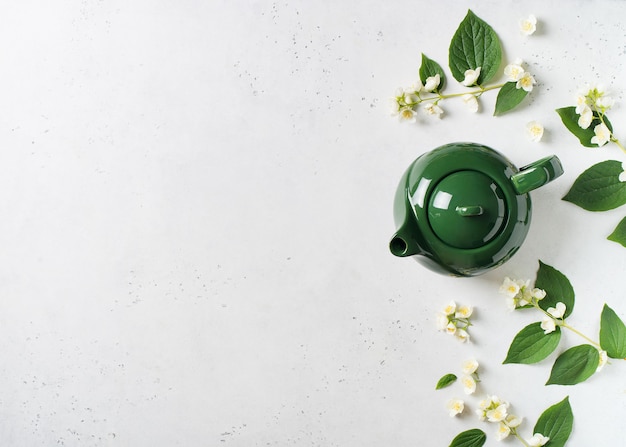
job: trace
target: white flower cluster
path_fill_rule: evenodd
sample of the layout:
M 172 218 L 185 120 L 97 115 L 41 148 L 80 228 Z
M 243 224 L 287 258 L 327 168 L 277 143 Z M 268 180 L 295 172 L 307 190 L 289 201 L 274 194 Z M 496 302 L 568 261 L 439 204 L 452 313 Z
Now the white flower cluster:
M 545 334 L 546 334 L 556 331 L 556 321 L 559 320 L 562 322 L 566 310 L 566 306 L 563 302 L 558 302 L 555 307 L 549 307 L 546 312 L 549 314 L 544 316 L 541 323 L 541 329 L 543 329 Z
M 512 310 L 528 306 L 532 306 L 542 310 L 537 303 L 547 296 L 544 290 L 537 288 L 530 288 L 530 280 L 522 280 L 506 277 L 499 289 L 500 293 L 504 294 L 507 299 L 507 306 Z M 567 308 L 563 302 L 557 302 L 555 307 L 550 307 L 545 311 L 540 326 L 546 335 L 556 330 L 556 325 L 570 327 L 565 324 L 565 315 Z M 597 371 L 601 370 L 607 362 L 608 358 L 607 352 L 598 348 L 599 356 L 599 363 Z
M 407 88 L 399 88 L 396 92 L 391 104 L 392 110 L 392 115 L 398 115 L 400 120 L 413 123 L 416 122 L 417 114 L 417 106 L 424 101 L 419 94 L 424 93 L 430 93 L 436 91 L 439 87 L 441 81 L 440 74 L 435 75 L 427 78 L 424 85 L 419 78 L 416 83 Z M 440 118 L 444 111 L 438 106 L 437 101 L 424 104 L 424 109 L 427 114 Z
M 461 379 L 462 385 L 463 383 L 464 393 L 468 395 L 475 393 L 479 381 L 478 371 L 479 364 L 474 358 L 464 361 L 461 368 L 464 375 Z M 463 412 L 465 407 L 465 402 L 461 399 L 455 398 L 448 401 L 446 405 L 450 416 L 453 417 Z
M 471 325 L 471 321 L 470 320 L 474 309 L 470 306 L 459 306 L 452 300 L 442 311 L 437 313 L 437 317 L 436 321 L 438 329 L 456 337 L 459 340 L 463 342 L 468 341 L 470 337 L 468 330 Z
M 479 407 L 476 411 L 480 420 L 499 424 L 496 434 L 497 438 L 500 441 L 506 438 L 511 434 L 517 436 L 517 429 L 522 423 L 522 418 L 509 413 L 509 403 L 500 399 L 500 398 L 494 395 L 487 397 L 479 403 Z M 529 446 L 537 447 L 542 446 L 548 442 L 550 439 L 537 432 L 531 439 L 527 441 Z
M 529 72 L 525 70 L 524 66 L 524 62 L 518 58 L 512 63 L 506 66 L 504 70 L 504 73 L 507 78 L 507 82 L 516 82 L 516 88 L 525 90 L 527 92 L 531 92 L 536 82 L 535 78 Z
M 603 117 L 606 111 L 610 109 L 614 103 L 614 99 L 607 95 L 602 85 L 599 84 L 594 86 L 588 86 L 577 94 L 576 101 L 576 112 L 579 116 L 578 122 L 578 126 L 583 129 L 587 129 L 597 117 L 601 123 L 594 125 L 594 138 L 593 136 L 590 143 L 602 146 L 612 140 L 612 134 L 610 130 L 604 122 Z
M 511 279 L 506 276 L 499 290 L 499 291 L 507 297 L 507 304 L 510 310 L 512 310 L 529 305 L 541 300 L 546 296 L 545 290 L 529 287 L 530 281 L 528 280 Z

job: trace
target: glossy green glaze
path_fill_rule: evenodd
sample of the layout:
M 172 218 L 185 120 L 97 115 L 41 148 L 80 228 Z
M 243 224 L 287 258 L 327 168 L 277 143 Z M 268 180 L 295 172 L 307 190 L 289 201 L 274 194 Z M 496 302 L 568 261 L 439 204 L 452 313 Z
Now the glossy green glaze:
M 394 219 L 398 229 L 390 243 L 390 250 L 394 255 L 402 257 L 417 255 L 415 258 L 433 270 L 460 276 L 472 276 L 480 274 L 505 262 L 518 250 L 527 234 L 531 217 L 531 203 L 528 192 L 547 183 L 562 174 L 562 168 L 557 156 L 548 157 L 524 167 L 519 170 L 501 154 L 485 146 L 473 143 L 452 143 L 436 149 L 421 156 L 412 163 L 404 174 L 397 189 L 394 204 Z

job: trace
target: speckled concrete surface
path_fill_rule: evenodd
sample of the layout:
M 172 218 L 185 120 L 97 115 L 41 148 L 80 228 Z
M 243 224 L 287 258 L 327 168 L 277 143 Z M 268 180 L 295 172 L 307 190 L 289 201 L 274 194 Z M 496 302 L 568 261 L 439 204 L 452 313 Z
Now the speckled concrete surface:
M 539 258 L 568 275 L 578 295 L 572 325 L 595 335 L 604 301 L 625 317 L 622 274 L 626 266 L 626 249 L 605 239 L 625 212 L 588 213 L 560 200 L 579 173 L 599 160 L 624 158 L 617 148 L 583 149 L 562 125 L 554 109 L 573 104 L 575 90 L 584 82 L 604 81 L 617 101 L 611 116 L 618 137 L 626 138 L 624 4 L 618 1 L 437 2 L 409 1 L 266 1 L 30 0 L 0 5 L 0 142 L 0 443 L 4 446 L 445 446 L 461 430 L 477 426 L 490 434 L 486 446 L 498 445 L 491 427 L 468 413 L 453 420 L 445 411 L 445 401 L 460 389 L 433 391 L 437 379 L 471 356 L 481 363 L 480 393 L 499 394 L 529 421 L 520 431 L 530 438 L 532 425 L 543 409 L 569 395 L 576 420 L 569 446 L 622 445 L 626 436 L 626 363 L 617 361 L 585 383 L 572 387 L 544 386 L 551 362 L 530 366 L 501 365 L 516 330 L 534 320 L 530 314 L 508 312 L 498 288 L 505 275 L 533 279 Z M 562 159 L 566 174 L 533 194 L 533 224 L 523 248 L 507 264 L 479 278 L 461 279 L 436 275 L 411 260 L 391 257 L 386 246 L 393 232 L 392 198 L 402 171 L 417 156 L 446 142 L 476 141 L 498 149 L 519 166 L 553 153 Z M 521 108 L 502 117 L 491 117 L 496 94 L 484 94 L 479 114 L 471 114 L 452 100 L 443 103 L 445 117 L 406 125 L 388 116 L 387 101 L 397 87 L 415 82 L 422 52 L 447 68 L 448 42 L 469 8 L 495 28 L 503 44 L 505 60 L 524 59 L 539 83 Z M 435 329 L 435 313 L 451 299 L 476 307 L 472 343 L 462 344 Z M 539 30 L 531 37 L 520 36 L 516 21 L 531 13 L 539 17 Z M 530 143 L 524 129 L 530 120 L 540 120 L 547 130 L 542 143 Z M 581 342 L 572 334 L 565 334 L 563 348 Z

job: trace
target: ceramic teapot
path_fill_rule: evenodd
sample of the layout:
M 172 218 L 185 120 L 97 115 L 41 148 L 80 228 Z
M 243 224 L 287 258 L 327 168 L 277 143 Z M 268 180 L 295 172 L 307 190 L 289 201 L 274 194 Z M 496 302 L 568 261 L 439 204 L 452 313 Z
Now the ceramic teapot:
M 458 276 L 475 276 L 500 265 L 516 253 L 527 235 L 531 218 L 531 200 L 528 193 L 561 175 L 564 171 L 557 156 L 546 157 L 519 169 L 500 153 L 486 146 L 474 143 L 453 143 L 439 147 L 417 158 L 404 173 L 397 190 L 394 202 L 394 217 L 397 229 L 390 242 L 389 247 L 392 254 L 401 257 L 411 256 L 433 270 Z

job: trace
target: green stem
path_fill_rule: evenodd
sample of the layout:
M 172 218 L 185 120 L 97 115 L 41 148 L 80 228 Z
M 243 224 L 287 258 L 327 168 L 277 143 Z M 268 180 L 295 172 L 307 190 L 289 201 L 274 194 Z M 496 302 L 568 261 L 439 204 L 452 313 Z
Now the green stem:
M 540 307 L 536 301 L 537 300 L 533 300 L 532 304 L 536 308 L 542 312 L 547 316 L 553 319 L 557 325 L 568 329 L 581 337 L 598 349 L 602 349 L 599 343 L 594 341 L 579 331 L 565 322 L 564 319 L 558 319 L 553 316 L 549 313 Z
M 610 130 L 611 135 L 610 137 L 610 141 L 614 142 L 622 151 L 622 152 L 626 153 L 626 149 L 617 138 L 614 137 L 614 133 Z M 603 124 L 608 128 L 604 119 L 604 113 L 598 112 L 598 116 L 602 124 Z
M 516 430 L 512 429 L 511 431 L 516 438 L 526 447 L 530 447 L 528 443 L 518 434 Z
M 566 328 L 583 338 L 598 349 L 602 349 L 599 343 L 598 343 L 594 341 L 571 326 L 569 325 L 564 321 L 563 321 L 559 323 L 560 325 L 561 326 Z
M 465 92 L 449 94 L 445 95 L 438 94 L 437 98 L 440 100 L 445 99 L 462 96 L 468 94 L 474 95 L 475 94 L 481 94 L 487 91 L 496 89 L 501 88 L 506 84 L 502 83 L 503 84 L 498 84 L 485 87 L 479 86 L 479 89 Z M 436 97 L 422 98 L 425 100 L 433 99 Z
M 611 141 L 615 143 L 625 154 L 626 152 L 626 148 L 622 145 L 618 139 L 613 136 L 613 134 L 611 134 Z
M 484 87 L 482 86 L 477 86 L 480 88 L 473 90 L 464 92 L 448 94 L 443 95 L 437 92 L 436 95 L 431 96 L 427 97 L 423 97 L 419 91 L 415 93 L 420 101 L 415 102 L 407 103 L 406 102 L 406 106 L 410 107 L 414 107 L 423 102 L 428 101 L 434 100 L 434 104 L 437 104 L 440 100 L 463 96 L 468 94 L 481 96 L 484 92 L 501 88 L 506 84 L 502 83 Z

